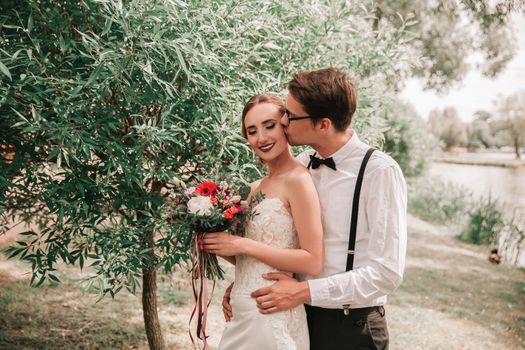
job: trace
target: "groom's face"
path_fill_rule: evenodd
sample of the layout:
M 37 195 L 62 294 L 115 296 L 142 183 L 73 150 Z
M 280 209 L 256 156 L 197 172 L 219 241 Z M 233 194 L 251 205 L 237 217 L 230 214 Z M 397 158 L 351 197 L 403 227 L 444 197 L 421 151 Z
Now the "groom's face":
M 281 123 L 284 127 L 289 144 L 294 146 L 301 145 L 310 144 L 312 139 L 315 135 L 315 129 L 311 120 L 305 117 L 308 113 L 304 110 L 304 106 L 299 101 L 295 99 L 291 93 L 289 93 L 285 101 L 287 112 L 281 119 Z M 294 117 L 304 117 L 306 118 L 294 120 Z

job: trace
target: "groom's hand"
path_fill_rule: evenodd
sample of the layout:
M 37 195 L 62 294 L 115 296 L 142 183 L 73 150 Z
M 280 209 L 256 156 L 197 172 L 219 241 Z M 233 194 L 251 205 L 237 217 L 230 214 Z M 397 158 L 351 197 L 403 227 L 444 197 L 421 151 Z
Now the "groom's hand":
M 268 314 L 291 309 L 299 305 L 310 302 L 310 294 L 309 287 L 307 282 L 300 282 L 289 276 L 287 274 L 274 272 L 262 275 L 264 279 L 278 281 L 271 286 L 259 289 L 251 293 L 252 297 L 256 298 L 256 302 L 261 314 Z

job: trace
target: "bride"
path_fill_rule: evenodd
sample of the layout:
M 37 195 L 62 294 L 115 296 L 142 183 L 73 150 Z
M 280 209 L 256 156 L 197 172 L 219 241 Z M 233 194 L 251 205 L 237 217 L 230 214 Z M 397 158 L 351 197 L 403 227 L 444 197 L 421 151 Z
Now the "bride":
M 318 196 L 308 170 L 294 159 L 290 151 L 284 131 L 280 121 L 286 110 L 282 100 L 275 96 L 267 94 L 260 94 L 252 97 L 245 106 L 242 113 L 242 134 L 247 140 L 255 153 L 268 169 L 268 175 L 251 185 L 250 199 L 257 214 L 247 223 L 245 237 L 234 236 L 223 232 L 207 234 L 204 240 L 204 249 L 223 257 L 235 265 L 235 281 L 231 293 L 232 319 L 227 323 L 219 345 L 219 350 L 258 349 L 309 350 L 309 338 L 305 311 L 303 305 L 291 310 L 265 315 L 260 313 L 255 300 L 249 295 L 253 290 L 270 285 L 274 282 L 262 278 L 263 274 L 276 271 L 282 271 L 289 274 L 316 275 L 321 272 L 323 259 L 323 234 Z M 254 199 L 259 192 L 264 198 L 256 204 Z

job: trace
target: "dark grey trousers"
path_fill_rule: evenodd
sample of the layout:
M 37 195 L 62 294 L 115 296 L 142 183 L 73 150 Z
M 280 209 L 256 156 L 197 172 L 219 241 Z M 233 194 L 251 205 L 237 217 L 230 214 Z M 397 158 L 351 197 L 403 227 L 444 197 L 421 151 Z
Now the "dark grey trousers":
M 384 307 L 380 306 L 360 309 L 350 309 L 349 315 L 344 315 L 343 310 L 319 308 L 305 305 L 307 316 L 310 339 L 310 350 L 388 350 L 389 342 L 389 338 Z

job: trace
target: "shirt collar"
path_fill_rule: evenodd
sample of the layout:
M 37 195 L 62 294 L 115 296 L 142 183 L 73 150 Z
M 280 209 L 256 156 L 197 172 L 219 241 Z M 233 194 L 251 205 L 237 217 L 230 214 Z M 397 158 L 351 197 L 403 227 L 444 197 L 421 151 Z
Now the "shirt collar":
M 360 141 L 355 130 L 352 130 L 352 135 L 350 139 L 346 143 L 330 156 L 330 158 L 331 156 L 336 164 L 336 165 L 343 160 L 352 153 L 352 151 L 358 148 Z

